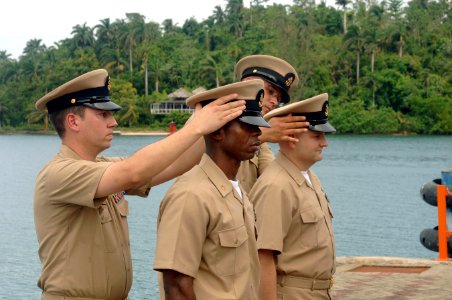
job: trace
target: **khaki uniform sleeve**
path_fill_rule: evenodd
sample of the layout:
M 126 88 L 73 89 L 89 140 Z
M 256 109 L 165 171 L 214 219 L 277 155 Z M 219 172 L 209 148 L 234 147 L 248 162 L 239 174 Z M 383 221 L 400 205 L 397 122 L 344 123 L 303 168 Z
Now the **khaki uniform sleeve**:
M 169 193 L 162 204 L 159 215 L 159 222 L 157 232 L 157 239 L 156 252 L 154 264 L 154 269 L 158 271 L 166 269 L 170 269 L 192 277 L 196 276 L 201 261 L 203 246 L 206 236 L 207 225 L 209 220 L 207 208 L 199 197 L 192 192 L 185 189 Z
M 283 251 L 283 241 L 289 230 L 292 219 L 292 214 L 289 201 L 284 189 L 275 184 L 265 180 L 259 180 L 255 185 L 251 192 L 250 197 L 253 201 L 255 206 L 257 234 L 258 235 L 257 244 L 258 249 L 263 249 L 276 251 L 280 253 Z
M 109 162 L 96 162 L 81 160 L 76 163 L 73 161 L 63 161 L 55 164 L 44 174 L 40 185 L 36 187 L 43 193 L 50 202 L 55 202 L 72 204 L 91 207 L 96 207 L 99 203 L 94 200 L 94 196 L 103 174 L 111 163 Z

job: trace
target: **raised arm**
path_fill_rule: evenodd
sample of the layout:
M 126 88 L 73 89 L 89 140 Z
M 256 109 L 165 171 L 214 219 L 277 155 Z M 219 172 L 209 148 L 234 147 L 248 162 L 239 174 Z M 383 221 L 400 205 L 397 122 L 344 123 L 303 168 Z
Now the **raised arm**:
M 103 197 L 116 192 L 140 186 L 150 182 L 155 175 L 163 171 L 193 144 L 203 136 L 220 128 L 228 122 L 239 116 L 245 108 L 245 101 L 242 100 L 229 102 L 236 98 L 238 94 L 231 94 L 214 101 L 202 108 L 200 104 L 197 105 L 194 116 L 192 121 L 186 124 L 182 129 L 162 140 L 144 147 L 125 160 L 110 165 L 103 175 L 97 189 L 95 196 L 96 198 Z
M 169 166 L 164 170 L 158 174 L 153 177 L 151 184 L 153 186 L 163 183 L 176 177 L 181 175 L 191 169 L 194 165 L 198 164 L 201 159 L 202 155 L 205 151 L 205 143 L 204 138 L 201 137 L 181 155 Z

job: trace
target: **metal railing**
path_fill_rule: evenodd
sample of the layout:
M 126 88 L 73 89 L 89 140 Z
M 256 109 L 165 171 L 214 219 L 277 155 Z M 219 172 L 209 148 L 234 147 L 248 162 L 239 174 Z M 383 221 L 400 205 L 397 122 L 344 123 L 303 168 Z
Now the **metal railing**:
M 151 114 L 169 114 L 175 111 L 182 112 L 193 113 L 194 109 L 190 108 L 184 103 L 167 103 L 163 102 L 165 103 L 159 103 L 151 104 L 150 109 Z

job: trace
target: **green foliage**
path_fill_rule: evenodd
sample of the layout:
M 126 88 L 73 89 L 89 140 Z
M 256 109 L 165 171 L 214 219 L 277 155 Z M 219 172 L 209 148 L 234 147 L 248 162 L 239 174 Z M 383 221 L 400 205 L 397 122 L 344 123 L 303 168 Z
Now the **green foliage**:
M 0 49 L 0 128 L 49 128 L 47 116 L 36 111 L 34 104 L 37 99 L 68 80 L 96 68 L 106 68 L 112 78 L 112 98 L 125 108 L 117 114 L 120 127 L 166 129 L 172 119 L 180 129 L 189 116 L 177 113 L 168 116 L 150 115 L 150 104 L 167 100 L 169 94 L 181 87 L 191 90 L 201 86 L 207 89 L 234 82 L 233 67 L 242 56 L 252 54 L 271 54 L 287 60 L 297 69 L 300 76 L 300 85 L 292 94 L 293 100 L 300 100 L 324 92 L 329 92 L 331 103 L 331 118 L 339 133 L 395 133 L 401 131 L 425 134 L 451 134 L 452 80 L 452 3 L 447 0 L 412 0 L 405 4 L 401 0 L 375 1 L 362 1 L 336 0 L 337 8 L 309 0 L 296 0 L 289 6 L 270 4 L 264 0 L 252 0 L 250 8 L 242 0 L 227 0 L 224 11 L 219 5 L 206 20 L 199 22 L 193 18 L 187 19 L 181 27 L 169 18 L 160 24 L 148 21 L 139 13 L 127 13 L 125 19 L 104 19 L 92 28 L 84 24 L 75 25 L 69 37 L 50 47 L 45 46 L 40 39 L 30 39 L 19 59 L 12 59 L 6 51 Z
M 356 133 L 365 134 L 369 134 L 373 133 L 378 134 L 386 134 L 395 133 L 400 130 L 400 125 L 395 112 L 389 108 L 384 108 L 378 109 L 374 108 L 369 110 L 365 110 L 363 101 L 356 100 L 349 102 L 341 103 L 336 105 L 330 109 L 330 122 L 336 129 L 338 134 L 358 134 Z
M 162 124 L 166 124 L 167 128 L 169 127 L 170 122 L 174 122 L 176 126 L 178 129 L 182 128 L 187 121 L 191 115 L 192 114 L 176 111 L 173 112 L 165 116 L 162 121 Z

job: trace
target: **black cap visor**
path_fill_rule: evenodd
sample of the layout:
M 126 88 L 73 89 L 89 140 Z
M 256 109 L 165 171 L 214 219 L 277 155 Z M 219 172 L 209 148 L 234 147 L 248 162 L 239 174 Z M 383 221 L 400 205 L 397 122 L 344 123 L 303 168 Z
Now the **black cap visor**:
M 270 69 L 259 67 L 251 67 L 244 70 L 241 79 L 252 76 L 253 77 L 258 77 L 275 86 L 278 87 L 281 92 L 281 100 L 280 102 L 285 104 L 290 102 L 290 96 L 288 92 L 289 87 L 283 83 L 287 80 L 280 74 Z
M 308 129 L 312 131 L 320 132 L 329 133 L 335 132 L 336 130 L 332 125 L 327 122 L 322 124 L 309 125 Z
M 91 108 L 99 110 L 112 111 L 118 111 L 122 109 L 122 107 L 118 105 L 111 101 L 106 101 L 108 102 L 101 102 L 87 103 L 83 103 L 83 105 Z
M 271 126 L 260 116 L 255 116 L 243 115 L 238 118 L 241 122 L 261 127 L 265 127 L 269 128 Z

